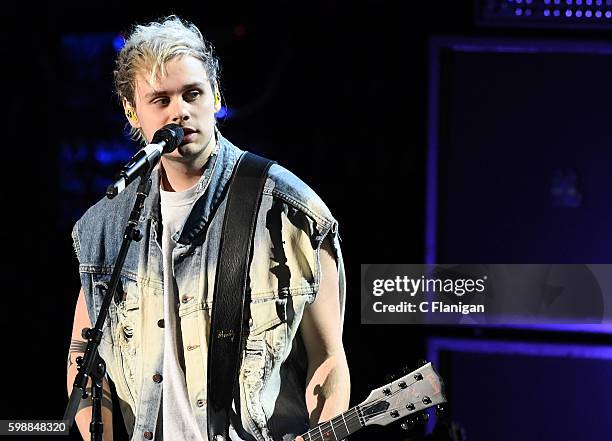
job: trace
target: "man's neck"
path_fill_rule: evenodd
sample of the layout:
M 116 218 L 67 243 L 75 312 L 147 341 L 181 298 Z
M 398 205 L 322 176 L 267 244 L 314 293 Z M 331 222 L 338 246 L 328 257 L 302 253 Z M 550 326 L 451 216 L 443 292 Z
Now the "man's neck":
M 178 192 L 186 190 L 197 184 L 203 173 L 204 167 L 211 155 L 213 148 L 205 150 L 205 153 L 192 162 L 183 162 L 162 157 L 161 162 L 161 177 L 164 191 L 169 191 Z

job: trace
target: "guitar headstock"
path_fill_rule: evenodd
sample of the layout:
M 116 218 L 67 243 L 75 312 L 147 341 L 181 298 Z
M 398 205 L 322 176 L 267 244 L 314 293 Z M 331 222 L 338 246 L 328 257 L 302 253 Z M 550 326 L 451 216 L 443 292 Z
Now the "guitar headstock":
M 444 393 L 444 386 L 442 380 L 434 369 L 430 362 L 414 371 L 397 379 L 386 385 L 372 391 L 366 400 L 359 405 L 363 425 L 386 425 L 426 409 L 447 402 Z

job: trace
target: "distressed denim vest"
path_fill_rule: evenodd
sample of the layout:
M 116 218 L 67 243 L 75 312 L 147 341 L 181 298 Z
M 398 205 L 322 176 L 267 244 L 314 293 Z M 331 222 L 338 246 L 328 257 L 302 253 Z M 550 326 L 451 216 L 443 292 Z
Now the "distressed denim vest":
M 328 237 L 336 255 L 340 282 L 340 307 L 343 315 L 345 294 L 344 270 L 336 220 L 318 196 L 292 173 L 275 164 L 269 170 L 258 215 L 249 275 L 250 283 L 250 319 L 235 390 L 230 428 L 230 439 L 263 441 L 292 438 L 307 431 L 309 418 L 304 398 L 307 358 L 299 327 L 305 308 L 316 299 L 321 277 L 319 253 L 322 241 Z M 155 433 L 163 388 L 163 278 L 159 197 L 159 177 L 156 169 L 152 174 L 152 187 L 141 216 L 139 227 L 144 237 L 131 245 L 121 275 L 120 295 L 112 302 L 99 352 L 107 365 L 107 371 L 115 386 L 126 425 L 132 440 L 151 439 Z M 243 152 L 221 136 L 219 147 L 207 163 L 197 189 L 198 196 L 182 229 L 176 236 L 177 245 L 173 253 L 173 267 L 179 295 L 179 320 L 182 337 L 188 395 L 201 432 L 206 435 L 207 353 L 198 348 L 208 347 L 209 329 L 204 329 L 205 318 L 210 316 L 228 184 L 234 167 Z M 137 184 L 133 183 L 113 200 L 103 199 L 89 209 L 75 225 L 72 234 L 79 265 L 80 278 L 91 322 L 95 323 L 113 269 L 129 214 L 133 206 Z

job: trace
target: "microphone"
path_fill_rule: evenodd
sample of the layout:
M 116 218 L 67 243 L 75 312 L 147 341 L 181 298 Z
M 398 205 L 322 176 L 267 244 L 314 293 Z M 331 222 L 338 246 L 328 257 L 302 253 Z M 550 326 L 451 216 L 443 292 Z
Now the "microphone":
M 174 151 L 184 139 L 184 131 L 178 124 L 168 124 L 155 132 L 152 142 L 138 151 L 126 165 L 121 170 L 118 174 L 117 180 L 107 188 L 106 194 L 109 199 L 112 199 L 122 191 L 135 179 L 152 169 L 160 159 L 162 154 Z

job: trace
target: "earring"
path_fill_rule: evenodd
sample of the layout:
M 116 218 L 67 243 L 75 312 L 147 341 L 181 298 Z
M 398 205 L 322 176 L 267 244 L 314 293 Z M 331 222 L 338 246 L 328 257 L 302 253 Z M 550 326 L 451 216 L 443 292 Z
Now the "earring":
M 217 90 L 215 93 L 215 99 L 214 97 L 215 103 L 215 105 L 218 105 L 221 101 L 220 93 Z

